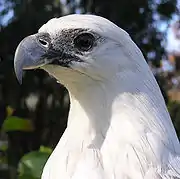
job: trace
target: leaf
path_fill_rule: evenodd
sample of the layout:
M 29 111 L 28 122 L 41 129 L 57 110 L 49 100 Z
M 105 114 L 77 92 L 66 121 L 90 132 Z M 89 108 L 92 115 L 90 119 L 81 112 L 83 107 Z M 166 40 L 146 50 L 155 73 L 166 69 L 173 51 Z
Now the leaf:
M 51 154 L 44 152 L 34 151 L 29 153 L 25 155 L 24 155 L 20 161 L 18 168 L 19 174 L 19 179 L 40 179 L 42 174 L 43 168 L 47 160 L 50 155 Z
M 30 132 L 34 131 L 34 128 L 31 120 L 24 119 L 14 116 L 9 116 L 11 117 L 7 117 L 2 126 L 2 130 L 4 130 L 6 132 L 15 131 L 19 131 Z
M 52 153 L 52 149 L 48 147 L 44 146 L 40 146 L 40 147 L 39 151 L 42 152 L 50 154 Z

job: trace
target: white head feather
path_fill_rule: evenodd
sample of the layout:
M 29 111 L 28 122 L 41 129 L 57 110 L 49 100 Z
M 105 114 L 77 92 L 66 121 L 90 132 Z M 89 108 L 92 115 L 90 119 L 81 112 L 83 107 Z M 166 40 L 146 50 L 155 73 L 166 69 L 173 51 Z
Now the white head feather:
M 69 91 L 71 102 L 67 129 L 58 144 L 46 165 L 42 177 L 44 179 L 57 179 L 61 178 L 66 179 L 138 179 L 148 179 L 173 178 L 173 176 L 180 177 L 180 164 L 179 160 L 180 150 L 180 145 L 159 88 L 140 50 L 133 42 L 128 34 L 123 30 L 108 20 L 101 17 L 90 15 L 69 15 L 58 19 L 54 18 L 40 28 L 39 32 L 48 32 L 54 40 L 60 36 L 62 30 L 74 29 L 78 28 L 87 29 L 96 33 L 103 38 L 92 51 L 79 56 L 84 62 L 74 62 L 70 69 L 52 65 L 47 65 L 42 68 L 52 75 L 66 86 Z

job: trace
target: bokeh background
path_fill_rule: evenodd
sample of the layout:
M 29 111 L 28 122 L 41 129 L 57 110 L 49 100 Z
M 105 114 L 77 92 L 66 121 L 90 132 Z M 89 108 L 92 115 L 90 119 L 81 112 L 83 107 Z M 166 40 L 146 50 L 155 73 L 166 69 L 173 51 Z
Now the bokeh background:
M 22 85 L 18 84 L 14 73 L 13 64 L 13 59 L 16 47 L 21 40 L 28 35 L 36 33 L 39 27 L 52 18 L 74 13 L 84 13 L 100 15 L 109 19 L 127 31 L 141 49 L 160 86 L 177 132 L 179 138 L 180 136 L 180 19 L 179 15 L 180 5 L 180 1 L 176 0 L 79 0 L 0 0 L 0 179 L 40 179 L 43 166 L 66 128 L 67 117 L 69 108 L 69 97 L 65 88 L 50 77 L 44 72 L 39 70 L 27 71 L 24 76 Z

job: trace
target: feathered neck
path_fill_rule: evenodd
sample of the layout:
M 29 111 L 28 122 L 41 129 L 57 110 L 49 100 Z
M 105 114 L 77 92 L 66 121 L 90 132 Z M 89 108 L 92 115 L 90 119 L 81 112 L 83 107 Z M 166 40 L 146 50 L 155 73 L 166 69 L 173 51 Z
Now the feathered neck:
M 139 76 L 132 73 L 128 73 L 127 76 L 118 76 L 107 83 L 95 82 L 95 84 L 83 89 L 75 95 L 71 94 L 71 107 L 69 115 L 69 119 L 67 133 L 71 133 L 70 142 L 75 137 L 77 142 L 75 145 L 80 146 L 82 151 L 89 149 L 101 151 L 102 159 L 104 168 L 112 174 L 115 167 L 122 168 L 122 172 L 128 173 L 128 168 L 134 170 L 135 168 L 134 176 L 137 171 L 138 176 L 135 178 L 139 178 L 145 175 L 148 170 L 150 165 L 157 167 L 161 166 L 165 162 L 169 160 L 169 151 L 179 152 L 179 142 L 167 110 L 159 88 L 154 78 L 151 74 L 148 76 Z M 109 170 L 109 163 L 112 163 L 112 168 Z M 117 158 L 119 158 L 119 162 L 117 162 Z
M 157 83 L 151 73 L 146 73 L 143 75 L 139 72 L 129 72 L 125 74 L 120 73 L 112 79 L 103 82 L 90 79 L 84 80 L 84 83 L 73 86 L 69 86 L 71 104 L 67 128 L 60 140 L 57 146 L 46 165 L 44 171 L 43 176 L 47 176 L 51 170 L 57 175 L 52 175 L 52 179 L 59 174 L 59 167 L 63 176 L 68 179 L 77 172 L 75 166 L 83 161 L 84 169 L 80 168 L 80 172 L 92 169 L 97 167 L 95 162 L 99 161 L 100 171 L 103 167 L 103 172 L 96 172 L 99 174 L 105 174 L 107 179 L 112 178 L 111 174 L 121 172 L 116 176 L 124 177 L 124 173 L 127 177 L 130 170 L 134 178 L 143 178 L 148 170 L 150 165 L 157 167 L 168 160 L 169 155 L 169 150 L 175 153 L 179 151 L 179 143 L 165 104 Z M 84 161 L 84 156 L 89 157 Z M 166 152 L 168 155 L 164 155 Z
M 165 142 L 172 141 L 168 138 L 172 136 L 173 141 L 176 135 L 162 96 L 158 86 L 153 76 L 150 74 L 144 76 L 129 72 L 128 74 L 124 75 L 120 74 L 110 81 L 103 82 L 95 81 L 90 85 L 77 90 L 76 93 L 70 93 L 71 99 L 71 106 L 69 116 L 68 127 L 70 132 L 80 133 L 81 138 L 88 138 L 87 144 L 98 147 L 102 146 L 104 141 L 108 136 L 111 130 L 118 130 L 113 134 L 121 140 L 127 140 L 127 142 L 134 142 L 148 133 L 148 132 L 153 133 L 159 137 L 165 136 L 164 138 Z M 171 146 L 177 145 L 172 142 Z

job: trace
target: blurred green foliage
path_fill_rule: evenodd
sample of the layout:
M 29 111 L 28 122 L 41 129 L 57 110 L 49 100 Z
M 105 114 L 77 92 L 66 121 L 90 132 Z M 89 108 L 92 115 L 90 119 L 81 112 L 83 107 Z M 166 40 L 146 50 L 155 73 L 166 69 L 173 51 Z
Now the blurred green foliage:
M 17 82 L 13 68 L 13 58 L 15 50 L 19 42 L 26 36 L 37 32 L 40 27 L 51 18 L 78 12 L 85 13 L 91 13 L 103 16 L 109 19 L 127 31 L 142 50 L 148 61 L 148 53 L 154 53 L 152 60 L 154 64 L 158 65 L 161 58 L 164 53 L 164 49 L 161 44 L 165 35 L 158 31 L 155 25 L 155 15 L 168 22 L 172 16 L 176 11 L 176 0 L 161 0 L 157 2 L 156 0 L 123 0 L 119 1 L 115 0 L 82 0 L 78 1 L 74 0 L 68 0 L 63 3 L 58 0 L 0 0 L 0 57 L 1 61 L 0 66 L 0 129 L 0 178 L 7 179 L 36 179 L 40 178 L 44 164 L 66 128 L 67 118 L 69 107 L 69 100 L 67 92 L 65 88 L 50 77 L 43 71 L 36 70 L 25 73 L 22 87 Z M 171 103 L 169 108 L 179 136 L 179 104 Z M 8 18 L 11 11 L 13 15 L 5 25 L 3 24 L 4 18 Z M 166 90 L 163 87 L 162 90 L 167 102 Z M 162 80 L 157 77 L 158 81 L 161 86 Z M 9 109 L 10 105 L 13 110 Z
M 33 132 L 34 130 L 34 128 L 31 120 L 22 119 L 18 117 L 14 116 L 9 116 L 11 117 L 6 118 L 3 123 L 2 128 L 2 130 L 6 132 L 15 131 L 20 131 Z
M 51 149 L 43 146 L 41 146 L 39 151 L 34 151 L 27 154 L 22 157 L 19 163 L 18 169 L 19 173 L 19 179 L 40 179 L 42 172 L 44 166 L 52 151 Z

